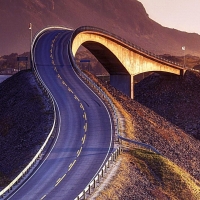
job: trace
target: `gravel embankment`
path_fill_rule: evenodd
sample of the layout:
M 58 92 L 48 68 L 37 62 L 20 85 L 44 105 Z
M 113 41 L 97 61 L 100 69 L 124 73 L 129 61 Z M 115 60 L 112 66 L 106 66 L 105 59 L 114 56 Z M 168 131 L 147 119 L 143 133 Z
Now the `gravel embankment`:
M 187 71 L 183 79 L 180 79 L 175 76 L 170 78 L 169 76 L 168 78 L 161 76 L 157 75 L 153 75 L 148 77 L 144 80 L 137 84 L 136 83 L 135 100 L 141 104 L 151 109 L 164 118 L 168 121 L 177 126 L 185 132 L 193 136 L 198 139 L 200 139 L 200 86 L 200 73 L 192 71 Z
M 0 153 L 0 175 L 6 178 L 6 180 L 10 180 L 16 176 L 30 161 L 46 138 L 52 126 L 53 120 L 53 109 L 51 103 L 48 98 L 44 95 L 42 90 L 38 86 L 34 76 L 32 72 L 27 70 L 28 71 L 22 71 L 14 75 L 6 80 L 0 84 Z M 0 184 L 5 186 L 5 182 Z

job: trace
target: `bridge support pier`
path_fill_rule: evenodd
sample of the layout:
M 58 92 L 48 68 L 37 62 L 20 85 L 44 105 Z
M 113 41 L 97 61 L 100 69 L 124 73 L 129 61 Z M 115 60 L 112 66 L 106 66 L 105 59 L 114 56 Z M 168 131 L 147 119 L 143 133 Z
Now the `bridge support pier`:
M 122 74 L 124 75 L 110 75 L 110 84 L 114 87 L 119 90 L 133 99 L 134 97 L 134 77 L 133 75 L 125 74 L 127 75 Z
M 180 72 L 180 76 L 182 76 L 183 77 L 186 71 L 186 69 L 181 69 Z
M 131 99 L 134 99 L 134 75 L 131 75 L 131 84 L 130 82 L 131 86 L 131 91 L 130 89 L 131 97 L 130 95 Z

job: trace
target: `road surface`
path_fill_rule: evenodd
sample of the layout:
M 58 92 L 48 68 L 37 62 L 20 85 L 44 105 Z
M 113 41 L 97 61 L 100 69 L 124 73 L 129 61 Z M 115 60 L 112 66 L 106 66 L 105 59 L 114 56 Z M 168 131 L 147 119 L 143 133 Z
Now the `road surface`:
M 103 163 L 107 158 L 113 147 L 112 134 L 113 134 L 111 118 L 104 104 L 79 78 L 74 71 L 69 60 L 68 53 L 68 44 L 72 31 L 68 30 L 49 30 L 41 35 L 35 46 L 35 65 L 42 79 L 53 95 L 59 111 L 59 117 L 60 121 L 58 129 L 59 131 L 58 136 L 53 146 L 49 155 L 34 175 L 8 199 L 33 200 L 39 199 L 58 200 L 74 199 L 86 186 L 94 176 Z

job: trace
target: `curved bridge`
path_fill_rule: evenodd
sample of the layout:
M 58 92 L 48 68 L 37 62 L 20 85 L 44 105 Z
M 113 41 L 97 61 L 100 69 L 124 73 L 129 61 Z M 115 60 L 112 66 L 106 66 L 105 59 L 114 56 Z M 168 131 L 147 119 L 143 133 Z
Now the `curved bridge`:
M 170 62 L 166 60 L 162 59 L 155 55 L 142 49 L 137 46 L 130 43 L 115 35 L 101 29 L 87 26 L 78 28 L 73 34 L 72 42 L 72 46 L 71 46 L 74 57 L 79 47 L 82 45 L 90 51 L 99 61 L 103 65 L 110 75 L 110 79 L 111 85 L 125 93 L 133 98 L 134 96 L 134 76 L 141 73 L 146 72 L 165 72 L 178 75 L 184 75 L 184 68 L 178 64 Z

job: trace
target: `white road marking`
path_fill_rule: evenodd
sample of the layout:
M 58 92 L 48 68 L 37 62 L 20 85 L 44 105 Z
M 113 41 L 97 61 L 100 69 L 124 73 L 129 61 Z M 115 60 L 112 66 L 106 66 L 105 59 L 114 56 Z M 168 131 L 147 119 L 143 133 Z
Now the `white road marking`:
M 86 121 L 87 119 L 87 117 L 85 112 L 84 111 L 83 117 Z
M 77 152 L 77 156 L 78 158 L 82 150 L 82 146 Z
M 63 180 L 66 175 L 65 173 L 62 177 L 57 180 L 55 187 Z
M 46 196 L 45 194 L 40 200 L 43 200 Z
M 86 138 L 86 134 L 85 133 L 82 139 L 82 144 L 84 144 Z
M 74 162 L 70 164 L 68 171 L 72 170 L 71 169 L 74 165 L 76 161 L 75 159 Z
M 84 127 L 85 133 L 87 130 L 87 123 L 85 123 Z
M 80 109 L 81 107 L 84 111 L 84 108 L 81 102 L 80 105 Z

